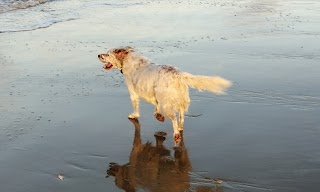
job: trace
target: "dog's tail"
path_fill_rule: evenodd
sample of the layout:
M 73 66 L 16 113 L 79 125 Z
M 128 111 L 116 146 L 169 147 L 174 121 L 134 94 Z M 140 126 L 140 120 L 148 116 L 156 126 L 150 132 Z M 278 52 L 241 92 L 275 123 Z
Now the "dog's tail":
M 183 75 L 184 79 L 188 86 L 189 86 L 200 91 L 202 91 L 203 90 L 212 92 L 216 94 L 224 94 L 226 89 L 232 85 L 232 82 L 223 78 L 216 76 L 212 77 L 208 76 L 197 76 L 187 73 L 184 72 Z

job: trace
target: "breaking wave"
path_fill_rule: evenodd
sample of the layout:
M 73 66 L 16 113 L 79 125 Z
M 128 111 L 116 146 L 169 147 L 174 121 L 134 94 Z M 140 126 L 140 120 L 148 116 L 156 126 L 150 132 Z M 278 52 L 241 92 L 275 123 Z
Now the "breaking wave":
M 0 0 L 0 13 L 6 12 L 9 11 L 20 9 L 25 9 L 31 7 L 38 6 L 36 5 L 42 4 L 53 0 Z

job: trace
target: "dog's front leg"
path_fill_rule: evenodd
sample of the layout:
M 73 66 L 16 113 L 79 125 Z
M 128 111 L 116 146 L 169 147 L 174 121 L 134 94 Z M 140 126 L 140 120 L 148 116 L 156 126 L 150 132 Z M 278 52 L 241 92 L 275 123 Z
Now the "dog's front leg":
M 132 103 L 133 109 L 134 110 L 133 113 L 129 114 L 128 118 L 133 119 L 138 118 L 139 116 L 139 96 L 135 94 L 130 93 L 130 98 Z
M 126 79 L 127 86 L 129 91 L 131 101 L 133 108 L 133 113 L 129 114 L 128 117 L 130 119 L 135 119 L 139 117 L 139 96 L 136 92 L 134 88 L 134 85 L 132 81 L 128 79 Z

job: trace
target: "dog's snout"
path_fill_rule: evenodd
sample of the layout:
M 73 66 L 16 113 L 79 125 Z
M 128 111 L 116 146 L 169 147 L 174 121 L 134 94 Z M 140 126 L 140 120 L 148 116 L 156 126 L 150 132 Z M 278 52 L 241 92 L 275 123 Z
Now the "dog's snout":
M 105 60 L 105 54 L 100 54 L 99 53 L 98 58 L 103 60 L 104 58 Z

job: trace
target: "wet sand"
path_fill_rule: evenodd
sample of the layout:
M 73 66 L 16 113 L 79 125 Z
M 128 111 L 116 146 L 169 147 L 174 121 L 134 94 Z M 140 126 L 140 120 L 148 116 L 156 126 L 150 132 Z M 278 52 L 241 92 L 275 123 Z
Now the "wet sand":
M 163 1 L 159 2 L 137 1 L 128 3 L 119 1 L 107 4 L 103 1 L 79 3 L 77 13 L 78 19 L 53 24 L 49 27 L 34 30 L 0 34 L 0 174 L 0 188 L 2 192 L 56 191 L 187 191 L 319 191 L 320 165 L 320 91 L 319 86 L 320 32 L 320 4 L 316 1 L 207 1 L 192 1 L 184 3 L 176 1 Z M 153 116 L 153 106 L 142 101 L 140 123 L 128 121 L 127 116 L 132 110 L 127 90 L 119 71 L 104 71 L 96 56 L 109 48 L 130 45 L 157 63 L 174 65 L 184 71 L 204 75 L 218 75 L 234 81 L 234 86 L 223 96 L 191 90 L 190 94 L 192 102 L 185 121 L 184 143 L 180 148 L 173 148 L 171 122 L 159 123 Z M 32 9 L 59 9 L 62 2 L 56 1 L 38 6 Z M 154 134 L 160 131 L 168 133 L 163 144 L 158 136 L 158 146 Z

